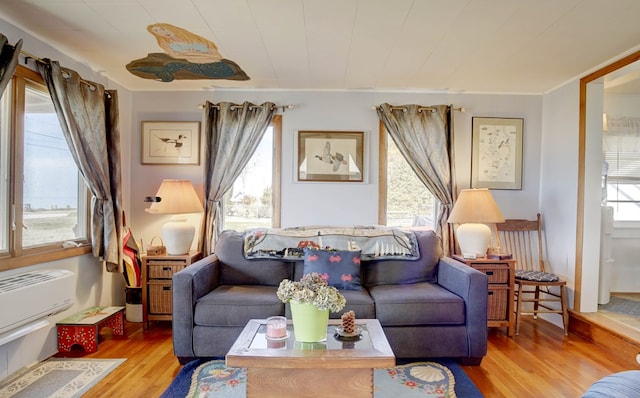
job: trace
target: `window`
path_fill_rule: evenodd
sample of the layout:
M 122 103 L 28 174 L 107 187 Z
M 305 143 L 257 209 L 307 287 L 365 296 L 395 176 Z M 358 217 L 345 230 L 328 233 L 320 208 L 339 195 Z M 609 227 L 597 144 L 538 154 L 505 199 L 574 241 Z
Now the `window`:
M 398 227 L 425 226 L 435 227 L 436 217 L 436 200 L 426 187 L 418 178 L 384 128 L 381 126 L 380 139 L 380 164 L 386 166 L 380 170 L 379 195 L 379 223 L 383 225 Z
M 603 178 L 603 200 L 614 209 L 614 220 L 619 221 L 640 221 L 640 117 L 607 117 L 607 131 L 603 132 L 603 148 L 604 160 L 602 172 Z
M 265 227 L 280 227 L 280 183 L 281 123 L 281 115 L 276 115 L 264 135 L 257 149 L 231 188 L 226 193 L 223 200 L 223 229 L 242 231 L 248 228 Z
M 20 65 L 0 102 L 0 154 L 2 158 L 0 170 L 3 177 L 0 183 L 0 270 L 8 269 L 66 257 L 87 252 L 88 232 L 87 189 L 79 173 L 61 130 L 50 96 L 39 74 Z M 73 248 L 63 248 L 63 242 L 74 242 Z

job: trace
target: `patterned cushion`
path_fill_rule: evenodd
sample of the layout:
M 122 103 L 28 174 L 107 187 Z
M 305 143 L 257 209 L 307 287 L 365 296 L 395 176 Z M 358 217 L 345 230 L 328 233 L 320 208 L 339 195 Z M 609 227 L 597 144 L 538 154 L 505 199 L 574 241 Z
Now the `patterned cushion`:
M 542 282 L 555 282 L 561 280 L 556 274 L 539 271 L 516 270 L 515 274 L 515 278 L 524 280 Z
M 319 273 L 330 285 L 339 289 L 352 290 L 361 290 L 360 271 L 360 251 L 319 250 L 316 249 L 304 248 L 304 274 L 315 272 Z

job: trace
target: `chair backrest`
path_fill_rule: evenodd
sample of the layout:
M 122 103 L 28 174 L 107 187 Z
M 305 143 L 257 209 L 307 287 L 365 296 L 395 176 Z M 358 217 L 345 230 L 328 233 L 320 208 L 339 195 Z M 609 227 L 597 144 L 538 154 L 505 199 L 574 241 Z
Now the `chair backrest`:
M 542 245 L 542 238 L 541 217 L 538 212 L 536 220 L 512 219 L 508 219 L 503 223 L 496 224 L 502 252 L 511 253 L 516 260 L 516 269 L 536 271 L 544 271 L 544 265 Z

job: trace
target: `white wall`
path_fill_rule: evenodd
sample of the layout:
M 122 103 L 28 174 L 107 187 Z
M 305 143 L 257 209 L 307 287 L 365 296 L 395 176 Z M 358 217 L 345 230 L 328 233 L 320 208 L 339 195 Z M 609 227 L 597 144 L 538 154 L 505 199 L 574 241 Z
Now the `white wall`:
M 585 129 L 584 186 L 583 244 L 582 251 L 582 273 L 581 286 L 582 292 L 599 292 L 600 261 L 602 200 L 601 180 L 602 170 L 602 119 L 604 86 L 602 81 L 595 81 L 587 84 L 586 123 Z M 597 301 L 590 295 L 586 296 L 582 295 L 579 309 L 584 312 L 590 312 L 597 311 Z
M 600 218 L 600 185 L 601 141 L 599 129 L 602 124 L 602 86 L 595 85 L 591 87 L 595 96 L 588 104 L 588 112 L 586 141 L 585 168 L 584 237 L 582 255 L 582 271 L 580 280 L 576 280 L 576 247 L 578 190 L 579 100 L 579 80 L 575 80 L 543 96 L 543 112 L 540 207 L 544 215 L 548 264 L 551 271 L 560 275 L 567 279 L 569 292 L 569 307 L 573 308 L 576 286 L 580 286 L 581 296 L 579 305 L 582 312 L 597 311 L 599 266 Z
M 75 302 L 71 308 L 50 318 L 51 326 L 40 330 L 0 347 L 0 380 L 25 366 L 47 358 L 57 352 L 57 339 L 55 322 L 83 309 L 97 305 L 124 305 L 124 287 L 122 275 L 109 273 L 105 271 L 103 266 L 91 254 L 47 263 L 10 271 L 0 272 L 0 278 L 31 270 L 42 269 L 66 269 L 74 272 L 76 280 L 74 296 Z M 0 32 L 6 36 L 10 44 L 15 44 L 19 39 L 23 39 L 23 50 L 40 58 L 47 58 L 60 61 L 61 65 L 78 71 L 83 78 L 104 84 L 108 89 L 118 89 L 121 111 L 120 118 L 122 141 L 128 143 L 131 123 L 131 94 L 89 69 L 85 60 L 74 60 L 0 19 Z M 122 150 L 123 182 L 124 192 L 123 202 L 126 209 L 129 205 L 130 167 L 131 151 L 130 145 L 123 145 Z M 30 68 L 34 62 L 29 62 Z
M 568 279 L 569 306 L 572 307 L 575 284 L 574 275 L 575 271 L 576 239 L 578 152 L 578 109 L 579 86 L 577 81 L 568 84 L 545 95 L 543 101 L 542 133 L 541 138 L 541 183 L 539 205 L 543 218 L 549 270 Z
M 534 217 L 538 208 L 540 172 L 539 164 L 542 96 L 514 95 L 446 94 L 349 91 L 205 91 L 200 92 L 134 92 L 131 146 L 133 155 L 132 166 L 131 226 L 137 238 L 147 242 L 158 234 L 166 217 L 144 213 L 148 205 L 142 201 L 145 196 L 154 195 L 163 178 L 188 178 L 200 192 L 203 184 L 203 166 L 174 166 L 142 165 L 140 159 L 141 121 L 203 120 L 203 112 L 196 107 L 208 100 L 215 103 L 225 101 L 239 103 L 246 101 L 257 103 L 271 101 L 279 105 L 292 104 L 296 107 L 282 114 L 283 127 L 282 194 L 282 227 L 315 224 L 351 225 L 356 224 L 377 224 L 378 168 L 378 130 L 379 122 L 376 112 L 370 107 L 386 102 L 396 105 L 414 103 L 424 105 L 449 104 L 466 108 L 466 113 L 456 112 L 454 121 L 458 184 L 460 189 L 468 187 L 470 182 L 471 120 L 472 116 L 524 118 L 524 145 L 523 190 L 492 191 L 506 218 Z M 295 181 L 296 134 L 298 130 L 348 130 L 365 132 L 365 183 L 312 183 Z

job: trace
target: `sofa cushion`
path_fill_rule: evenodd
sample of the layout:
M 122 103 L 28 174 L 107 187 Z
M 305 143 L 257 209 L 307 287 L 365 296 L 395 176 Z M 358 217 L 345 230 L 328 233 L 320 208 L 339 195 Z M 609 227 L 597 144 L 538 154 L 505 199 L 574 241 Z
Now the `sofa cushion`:
M 205 326 L 245 326 L 250 319 L 261 319 L 277 315 L 284 315 L 284 305 L 276 296 L 277 287 L 270 286 L 240 285 L 235 286 L 227 285 L 222 285 L 200 298 L 195 305 L 194 321 L 196 325 Z
M 383 326 L 443 325 L 461 325 L 465 323 L 465 304 L 462 298 L 436 284 L 425 282 L 416 284 L 396 285 L 383 285 L 369 288 L 369 292 L 375 301 L 376 317 Z
M 340 293 L 346 298 L 346 306 L 338 313 L 330 313 L 330 318 L 335 319 L 340 319 L 342 313 L 354 310 L 357 319 L 375 319 L 375 304 L 373 299 L 369 294 L 365 288 L 360 290 L 340 290 Z
M 228 230 L 223 232 L 217 240 L 214 252 L 217 256 L 220 262 L 220 283 L 227 285 L 257 285 L 278 286 L 281 281 L 292 277 L 292 264 L 290 263 L 272 259 L 264 260 L 247 260 L 243 254 L 243 246 L 244 244 L 243 233 L 234 231 Z
M 364 272 L 364 285 L 368 287 L 372 286 L 383 285 L 408 284 L 420 282 L 435 282 L 436 278 L 438 261 L 442 254 L 441 241 L 434 231 L 415 231 L 419 247 L 420 257 L 418 260 L 375 260 L 363 262 Z
M 360 275 L 360 251 L 320 250 L 316 249 L 304 248 L 304 275 L 314 272 L 320 274 L 323 279 L 327 280 L 328 284 L 339 289 L 352 290 L 361 290 Z
M 357 319 L 375 319 L 375 304 L 372 297 L 371 297 L 366 289 L 360 290 L 339 290 L 346 300 L 346 305 L 342 310 L 337 313 L 330 313 L 330 319 L 340 319 L 341 315 L 345 312 L 353 310 L 355 313 Z M 289 319 L 291 319 L 290 305 L 286 305 L 285 310 L 285 316 Z

